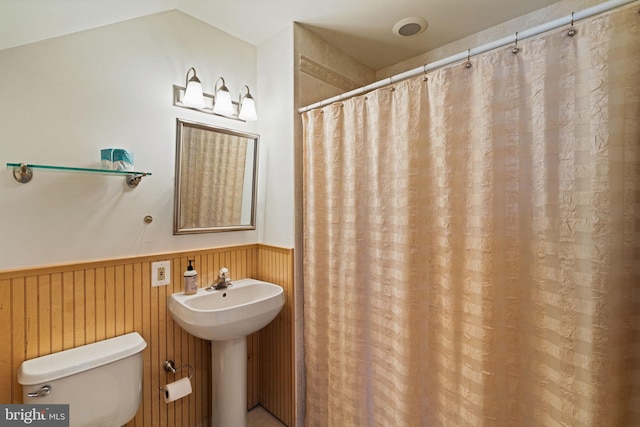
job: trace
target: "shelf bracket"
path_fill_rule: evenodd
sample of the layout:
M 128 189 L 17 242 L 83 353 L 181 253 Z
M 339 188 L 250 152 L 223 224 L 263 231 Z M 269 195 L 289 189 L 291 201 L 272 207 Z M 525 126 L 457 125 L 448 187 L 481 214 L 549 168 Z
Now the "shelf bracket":
M 19 166 L 15 166 L 13 170 L 13 175 L 15 180 L 20 183 L 27 183 L 31 181 L 33 177 L 33 170 L 26 164 L 23 163 Z
M 127 185 L 131 188 L 136 188 L 141 181 L 143 177 L 147 175 L 146 173 L 142 173 L 142 174 L 131 175 L 127 175 L 126 178 Z

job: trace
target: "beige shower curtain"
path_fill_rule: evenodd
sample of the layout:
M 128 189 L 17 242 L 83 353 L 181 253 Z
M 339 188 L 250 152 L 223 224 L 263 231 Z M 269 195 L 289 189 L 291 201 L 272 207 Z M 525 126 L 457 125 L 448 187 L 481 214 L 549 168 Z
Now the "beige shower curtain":
M 304 114 L 304 336 L 306 383 L 306 426 L 640 426 L 640 16 L 637 4 L 575 24 L 576 36 L 569 37 L 565 28 L 520 43 L 517 55 L 510 46 L 471 59 L 472 66 L 456 65 L 375 92 Z

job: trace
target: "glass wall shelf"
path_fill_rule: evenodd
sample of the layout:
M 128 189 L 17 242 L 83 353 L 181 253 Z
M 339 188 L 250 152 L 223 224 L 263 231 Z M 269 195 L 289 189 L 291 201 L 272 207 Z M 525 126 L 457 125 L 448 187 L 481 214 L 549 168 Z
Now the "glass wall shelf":
M 21 183 L 26 183 L 30 182 L 33 176 L 33 169 L 39 169 L 51 171 L 74 172 L 98 174 L 125 177 L 128 185 L 133 188 L 137 187 L 143 176 L 152 176 L 150 172 L 127 171 L 117 170 L 111 170 L 95 168 L 87 168 L 60 166 L 30 164 L 22 163 L 7 163 L 6 166 L 13 169 L 14 178 Z

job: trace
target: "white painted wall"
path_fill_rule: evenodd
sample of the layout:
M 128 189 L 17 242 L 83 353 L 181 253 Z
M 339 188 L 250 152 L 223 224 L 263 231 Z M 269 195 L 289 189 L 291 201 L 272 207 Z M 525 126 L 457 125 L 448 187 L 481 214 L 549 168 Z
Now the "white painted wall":
M 172 84 L 184 85 L 187 68 L 195 66 L 206 93 L 212 93 L 216 78 L 222 75 L 235 98 L 245 83 L 257 94 L 257 48 L 180 12 L 170 11 L 0 51 L 0 171 L 0 260 L 0 269 L 6 269 L 140 255 L 259 242 L 264 225 L 264 215 L 259 211 L 256 231 L 229 232 L 174 236 L 172 232 L 176 117 L 256 133 L 258 123 L 245 123 L 172 106 Z M 129 189 L 122 178 L 102 176 L 35 171 L 33 181 L 27 184 L 18 184 L 4 166 L 8 161 L 99 168 L 100 148 L 119 147 L 134 151 L 136 169 L 151 172 L 136 189 Z M 271 144 L 277 148 L 289 142 L 269 141 L 274 129 L 269 125 L 261 142 L 261 160 L 274 158 L 263 148 Z M 258 208 L 265 209 L 266 168 L 260 165 L 261 190 Z M 282 106 L 256 96 L 260 115 Z M 286 181 L 287 170 L 269 175 Z M 152 215 L 154 219 L 150 225 L 143 222 L 144 215 Z M 271 243 L 286 243 L 288 239 L 271 239 Z M 288 165 L 292 159 L 281 160 Z
M 294 56 L 293 23 L 287 27 L 258 47 L 258 98 L 257 105 L 260 109 L 260 116 L 258 130 L 264 143 L 263 147 L 267 145 L 261 165 L 266 175 L 262 182 L 265 186 L 264 226 L 260 229 L 262 243 L 283 247 L 294 247 L 295 241 L 294 161 L 294 118 L 296 113 L 294 106 Z

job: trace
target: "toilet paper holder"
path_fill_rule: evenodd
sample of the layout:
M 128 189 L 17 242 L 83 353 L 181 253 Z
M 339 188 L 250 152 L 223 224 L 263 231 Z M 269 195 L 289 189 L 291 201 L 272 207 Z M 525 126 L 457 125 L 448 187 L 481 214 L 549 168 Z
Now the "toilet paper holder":
M 182 369 L 187 368 L 189 369 L 189 373 L 188 378 L 190 381 L 192 378 L 194 369 L 193 366 L 192 366 L 188 364 L 180 366 L 176 368 L 175 366 L 175 362 L 172 360 L 167 360 L 163 363 L 163 367 L 166 372 L 174 373 L 173 374 L 175 375 L 177 371 Z M 163 387 L 159 387 L 160 391 L 164 393 L 167 390 Z
M 178 370 L 185 368 L 189 368 L 189 373 L 188 378 L 184 377 L 178 380 L 159 388 L 163 395 L 166 403 L 169 403 L 179 399 L 183 398 L 192 393 L 191 377 L 193 376 L 194 368 L 188 364 L 176 367 L 174 362 L 172 360 L 168 360 L 163 363 L 163 367 L 166 372 L 172 373 L 175 375 Z
M 193 375 L 194 368 L 189 364 L 183 365 L 176 368 L 175 366 L 175 362 L 172 360 L 166 360 L 163 365 L 163 367 L 166 372 L 170 372 L 174 374 L 176 374 L 177 371 L 182 369 L 187 368 L 189 369 L 189 373 L 188 378 L 191 379 Z

